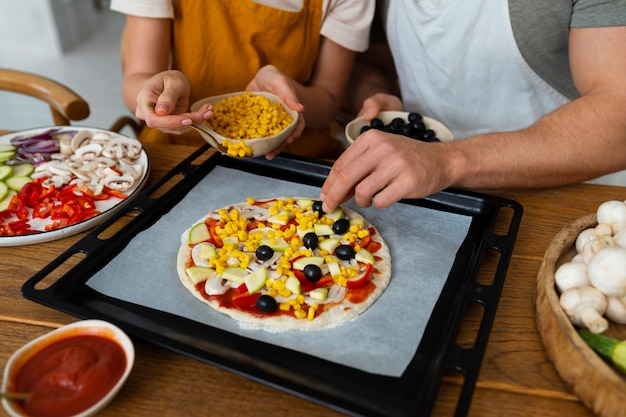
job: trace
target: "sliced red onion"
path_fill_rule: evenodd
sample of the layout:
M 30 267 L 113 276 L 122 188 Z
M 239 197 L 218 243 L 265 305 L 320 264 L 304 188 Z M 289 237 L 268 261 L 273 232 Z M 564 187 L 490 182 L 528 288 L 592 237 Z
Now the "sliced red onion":
M 52 153 L 59 152 L 60 148 L 57 141 L 53 139 L 49 139 L 45 140 L 40 140 L 36 142 L 25 144 L 20 147 L 20 149 L 27 153 Z

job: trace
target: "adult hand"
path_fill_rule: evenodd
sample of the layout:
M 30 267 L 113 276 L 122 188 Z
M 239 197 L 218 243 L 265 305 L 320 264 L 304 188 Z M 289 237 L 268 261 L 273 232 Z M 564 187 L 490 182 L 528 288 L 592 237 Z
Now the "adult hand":
M 323 202 L 323 211 L 330 212 L 353 196 L 357 204 L 362 207 L 368 207 L 373 204 L 376 208 L 385 208 L 403 198 L 418 198 L 433 194 L 451 185 L 451 174 L 446 167 L 450 166 L 448 155 L 452 155 L 447 150 L 451 143 L 427 143 L 373 129 L 363 134 L 347 148 L 334 164 L 321 190 L 320 198 Z
M 290 108 L 300 113 L 304 112 L 304 106 L 300 102 L 296 93 L 293 80 L 292 80 L 275 66 L 271 65 L 267 65 L 259 69 L 254 79 L 250 82 L 246 88 L 247 91 L 265 91 L 276 95 L 281 98 L 284 104 Z M 269 152 L 265 155 L 267 159 L 271 159 L 277 155 L 282 149 L 295 140 L 301 135 L 305 127 L 304 118 L 300 114 L 296 127 L 289 137 L 277 148 Z
M 382 93 L 378 93 L 364 100 L 362 107 L 358 114 L 359 116 L 363 116 L 366 120 L 371 120 L 377 117 L 381 111 L 403 111 L 403 106 L 402 101 L 396 96 Z
M 148 127 L 156 128 L 165 133 L 180 134 L 188 132 L 190 124 L 200 124 L 212 116 L 212 105 L 206 104 L 194 112 L 189 112 L 189 97 L 190 89 L 188 79 L 179 71 L 171 70 L 162 72 L 153 76 L 146 81 L 138 94 L 135 115 L 140 119 L 145 121 Z

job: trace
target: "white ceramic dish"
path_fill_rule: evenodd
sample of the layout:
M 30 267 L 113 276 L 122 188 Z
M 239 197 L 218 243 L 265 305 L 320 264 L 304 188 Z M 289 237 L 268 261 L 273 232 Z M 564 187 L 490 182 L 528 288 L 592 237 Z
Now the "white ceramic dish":
M 245 144 L 253 148 L 253 153 L 252 157 L 256 157 L 261 156 L 272 150 L 277 148 L 280 144 L 286 140 L 296 127 L 299 117 L 299 113 L 291 109 L 284 104 L 278 96 L 267 92 L 250 92 L 256 95 L 260 95 L 266 97 L 273 103 L 281 103 L 282 107 L 293 119 L 292 123 L 276 135 L 260 138 L 244 139 Z M 196 126 L 205 140 L 210 144 L 215 147 L 209 135 L 213 136 L 220 144 L 225 140 L 234 140 L 225 137 L 212 130 L 206 123 L 200 126 Z M 191 110 L 195 111 L 206 103 L 210 103 L 214 104 L 227 98 L 242 95 L 244 91 L 205 98 L 192 104 Z
M 90 229 L 101 223 L 115 213 L 117 207 L 126 200 L 115 198 L 111 198 L 107 200 L 100 200 L 95 202 L 96 208 L 100 214 L 82 222 L 50 231 L 45 231 L 45 225 L 50 223 L 51 219 L 34 219 L 30 221 L 33 230 L 40 232 L 28 235 L 6 236 L 0 236 L 0 247 L 18 246 L 52 241 L 73 235 Z M 124 193 L 130 198 L 141 191 L 145 184 L 148 178 L 150 166 L 148 156 L 144 149 L 142 149 L 138 162 L 143 169 L 142 177 L 133 186 L 130 190 Z M 9 144 L 11 139 L 17 136 L 28 135 L 34 135 L 44 132 L 53 128 L 58 128 L 58 126 L 51 126 L 40 128 L 15 132 L 0 136 L 0 144 Z M 72 125 L 72 126 L 61 127 L 60 132 L 66 131 L 87 130 L 91 132 L 107 132 L 116 135 L 120 135 L 119 133 L 106 131 L 107 130 Z
M 5 367 L 1 388 L 2 392 L 15 392 L 15 381 L 20 370 L 35 354 L 54 343 L 70 337 L 89 335 L 103 337 L 113 341 L 120 345 L 125 353 L 126 365 L 122 375 L 110 391 L 96 403 L 87 409 L 70 417 L 86 417 L 94 415 L 103 409 L 117 394 L 125 382 L 133 366 L 135 355 L 133 343 L 130 339 L 122 330 L 110 323 L 99 320 L 83 320 L 61 327 L 31 341 L 16 351 L 9 359 Z M 2 404 L 7 413 L 12 417 L 30 417 L 23 409 L 20 402 L 2 398 Z
M 442 142 L 448 142 L 453 140 L 453 136 L 449 129 L 442 123 L 434 119 L 424 116 L 423 119 L 426 129 L 431 129 L 435 132 L 438 139 Z M 360 117 L 353 120 L 345 126 L 345 133 L 346 139 L 351 145 L 359 135 L 362 127 L 370 124 L 370 121 L 366 120 L 362 117 Z M 409 112 L 389 111 L 386 111 L 379 113 L 378 118 L 382 120 L 385 125 L 389 124 L 394 118 L 402 118 L 405 122 L 407 121 Z

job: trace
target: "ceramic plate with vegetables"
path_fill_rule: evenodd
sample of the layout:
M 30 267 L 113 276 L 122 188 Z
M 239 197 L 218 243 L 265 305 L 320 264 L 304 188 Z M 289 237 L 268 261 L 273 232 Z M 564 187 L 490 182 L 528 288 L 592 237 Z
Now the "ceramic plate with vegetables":
M 138 140 L 111 131 L 77 126 L 55 126 L 16 132 L 0 136 L 0 246 L 16 246 L 50 241 L 82 232 L 97 225 L 113 214 L 117 206 L 136 193 L 145 185 L 149 171 L 149 162 L 147 154 Z

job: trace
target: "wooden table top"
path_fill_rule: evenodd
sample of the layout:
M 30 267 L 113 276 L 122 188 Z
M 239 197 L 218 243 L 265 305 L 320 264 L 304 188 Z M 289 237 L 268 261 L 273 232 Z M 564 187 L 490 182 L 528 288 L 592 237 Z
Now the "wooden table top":
M 546 190 L 491 192 L 496 195 L 516 200 L 524 206 L 524 213 L 469 414 L 474 417 L 501 416 L 593 416 L 590 412 L 564 383 L 547 357 L 536 328 L 534 298 L 537 274 L 545 252 L 552 238 L 567 224 L 582 216 L 595 211 L 600 203 L 611 199 L 626 200 L 626 188 L 582 184 Z M 136 364 L 127 382 L 119 394 L 99 415 L 106 416 L 134 416 L 138 417 L 195 415 L 228 416 L 278 416 L 291 415 L 317 417 L 338 416 L 342 414 L 319 405 L 141 340 L 136 340 Z M 4 367 L 10 355 L 23 344 L 57 327 L 79 319 L 27 300 L 19 294 L 23 283 L 82 237 L 85 233 L 52 242 L 0 249 L 0 366 Z M 146 148 L 151 160 L 150 184 L 155 181 L 196 149 L 191 147 L 147 144 Z M 457 375 L 445 375 L 432 416 L 453 416 L 462 378 Z M 462 344 L 463 330 L 457 340 Z M 471 332 L 471 319 L 467 325 Z

